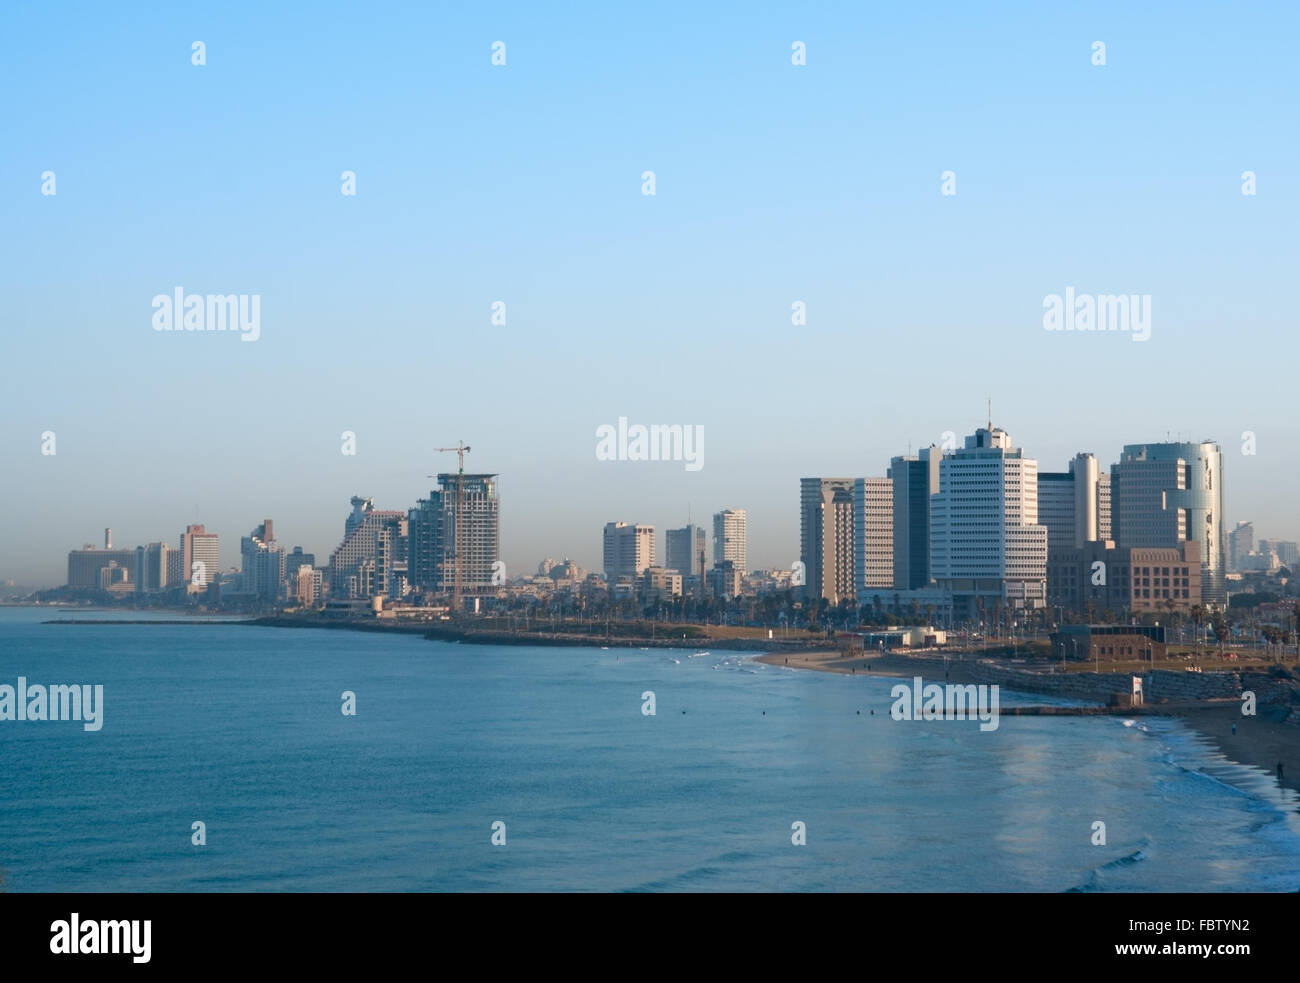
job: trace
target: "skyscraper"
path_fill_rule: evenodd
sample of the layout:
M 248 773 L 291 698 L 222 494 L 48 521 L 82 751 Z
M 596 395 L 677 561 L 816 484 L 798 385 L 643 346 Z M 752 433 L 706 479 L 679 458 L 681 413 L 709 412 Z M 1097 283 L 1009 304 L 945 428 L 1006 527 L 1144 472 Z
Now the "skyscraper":
M 1229 566 L 1231 571 L 1240 571 L 1245 569 L 1245 560 L 1254 550 L 1254 535 L 1253 522 L 1247 521 L 1239 521 L 1234 529 L 1229 534 Z
M 648 568 L 656 566 L 655 557 L 654 526 L 621 522 L 610 522 L 605 524 L 603 534 L 603 553 L 605 578 L 611 591 L 620 578 L 627 577 L 635 581 L 641 577 Z
M 1111 469 L 1113 537 L 1119 547 L 1176 549 L 1183 541 L 1194 540 L 1200 544 L 1202 602 L 1220 604 L 1226 601 L 1227 546 L 1223 515 L 1222 453 L 1219 445 L 1211 442 L 1187 443 L 1126 444 L 1119 462 Z
M 706 534 L 704 528 L 693 524 L 689 524 L 683 528 L 667 530 L 665 534 L 665 569 L 675 570 L 685 578 L 698 575 L 701 560 L 706 548 Z
M 1109 477 L 1100 471 L 1095 455 L 1081 452 L 1072 459 L 1066 472 L 1040 472 L 1038 476 L 1038 521 L 1048 529 L 1048 551 L 1081 548 L 1088 543 L 1109 540 L 1111 536 Z
M 1047 528 L 1038 523 L 1037 462 L 1012 445 L 1010 435 L 998 428 L 981 428 L 965 439 L 965 447 L 941 459 L 939 493 L 933 498 L 931 512 L 932 534 L 931 565 L 935 581 L 950 597 L 956 619 L 976 617 L 981 601 L 988 607 L 1002 602 L 1012 608 L 1037 608 L 1046 602 Z
M 192 524 L 187 526 L 180 539 L 181 575 L 187 582 L 187 593 L 203 593 L 219 571 L 218 542 L 218 533 L 207 533 L 204 524 Z
M 854 577 L 855 595 L 860 601 L 867 590 L 892 588 L 894 583 L 893 503 L 894 497 L 893 481 L 888 478 L 859 478 L 854 481 Z
M 458 473 L 439 473 L 437 477 L 438 485 L 410 511 L 410 576 L 412 584 L 419 589 L 439 593 L 454 592 L 456 573 L 456 518 Z M 461 545 L 462 590 L 469 592 L 491 592 L 496 589 L 493 584 L 493 564 L 500 560 L 500 501 L 495 473 L 464 474 L 461 526 L 464 541 Z
M 264 601 L 276 601 L 282 598 L 285 575 L 284 548 L 275 541 L 272 520 L 266 519 L 247 536 L 241 538 L 241 577 L 243 592 L 253 594 Z
M 940 448 L 932 445 L 913 456 L 899 456 L 891 459 L 888 475 L 893 485 L 893 586 L 899 590 L 911 590 L 928 587 L 931 582 L 930 559 L 930 514 L 931 496 L 938 493 L 940 464 L 942 456 Z
M 827 599 L 833 604 L 854 598 L 854 543 L 855 535 L 853 478 L 817 478 L 801 478 L 800 507 L 800 556 L 806 579 L 805 589 L 808 595 Z
M 747 514 L 745 509 L 725 509 L 713 515 L 714 535 L 714 566 L 726 561 L 732 562 L 736 570 L 743 575 L 747 569 Z

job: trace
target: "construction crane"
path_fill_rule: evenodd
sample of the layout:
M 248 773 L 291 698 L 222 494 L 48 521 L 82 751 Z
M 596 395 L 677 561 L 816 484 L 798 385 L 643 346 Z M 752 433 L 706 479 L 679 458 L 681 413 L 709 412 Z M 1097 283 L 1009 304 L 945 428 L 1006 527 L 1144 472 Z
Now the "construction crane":
M 464 467 L 464 455 L 471 451 L 471 447 L 458 440 L 458 446 L 434 448 L 435 452 L 457 452 L 459 467 L 457 482 L 454 521 L 454 581 L 452 610 L 456 611 L 460 610 L 463 581 L 462 558 L 462 530 Z

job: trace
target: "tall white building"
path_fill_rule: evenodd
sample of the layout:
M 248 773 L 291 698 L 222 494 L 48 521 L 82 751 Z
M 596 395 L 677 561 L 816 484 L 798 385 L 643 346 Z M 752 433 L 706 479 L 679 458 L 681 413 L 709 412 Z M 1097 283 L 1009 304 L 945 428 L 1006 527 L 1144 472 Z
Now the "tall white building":
M 1038 523 L 1038 483 L 1037 462 L 1024 456 L 1004 430 L 984 427 L 965 439 L 965 448 L 943 457 L 940 467 L 940 490 L 932 499 L 931 516 L 932 530 L 931 565 L 934 579 L 951 599 L 955 619 L 976 618 L 981 604 L 988 613 L 999 602 L 1013 608 L 1041 608 L 1046 598 L 1047 527 Z
M 203 593 L 219 571 L 218 544 L 218 533 L 206 533 L 204 524 L 190 524 L 181 536 L 180 544 L 182 575 L 187 582 L 187 593 Z
M 859 601 L 863 600 L 865 592 L 875 589 L 889 589 L 894 585 L 894 482 L 888 478 L 859 478 L 854 481 L 854 516 L 855 528 L 854 547 L 855 593 Z
M 624 522 L 609 522 L 604 526 L 603 541 L 604 571 L 607 583 L 611 590 L 621 577 L 628 577 L 634 580 L 640 579 L 647 569 L 656 566 L 655 541 L 655 529 L 653 525 L 631 524 Z
M 714 565 L 728 561 L 732 562 L 736 571 L 743 573 L 747 571 L 747 552 L 746 509 L 726 509 L 714 514 Z

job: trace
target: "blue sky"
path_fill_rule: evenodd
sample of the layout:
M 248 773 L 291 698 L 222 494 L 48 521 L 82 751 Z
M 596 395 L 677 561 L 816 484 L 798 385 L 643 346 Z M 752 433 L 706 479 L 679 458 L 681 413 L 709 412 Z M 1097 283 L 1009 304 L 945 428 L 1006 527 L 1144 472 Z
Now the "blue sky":
M 1295 236 L 1300 207 L 1294 5 L 1207 4 L 942 7 L 695 5 L 301 5 L 270 11 L 252 3 L 162 9 L 6 4 L 0 16 L 0 312 L 4 328 L 0 578 L 62 583 L 66 551 L 112 527 L 119 545 L 175 538 L 189 521 L 220 532 L 224 566 L 236 561 L 238 537 L 271 516 L 281 539 L 326 557 L 340 537 L 351 494 L 405 509 L 456 459 L 430 450 L 466 439 L 472 468 L 501 473 L 503 554 L 513 573 L 548 555 L 598 567 L 602 523 L 619 519 L 670 527 L 730 506 L 749 509 L 750 565 L 788 566 L 798 553 L 797 479 L 808 474 L 883 475 L 890 456 L 982 424 L 988 395 L 996 421 L 1048 471 L 1084 449 L 1111 463 L 1124 444 L 1180 436 L 1224 444 L 1228 521 L 1254 519 L 1258 535 L 1297 539 Z M 180 285 L 188 292 L 260 294 L 262 337 L 153 332 L 151 299 Z M 1043 297 L 1065 291 L 1152 295 L 1152 338 L 1043 331 Z M 595 429 L 618 420 L 704 426 L 704 467 L 596 460 Z M 343 170 L 357 173 L 355 197 L 339 193 Z M 357 455 L 340 454 L 342 431 L 357 433 Z M 1240 454 L 1242 431 L 1257 433 L 1257 454 Z M 1257 173 L 1257 195 L 1240 194 L 1244 170 Z M 956 172 L 957 195 L 939 194 L 945 170 Z M 791 325 L 792 302 L 807 304 L 807 325 Z M 642 171 L 656 172 L 656 195 L 641 195 Z M 55 171 L 57 195 L 41 195 L 43 171 Z M 793 41 L 806 43 L 807 65 L 791 65 Z M 506 326 L 489 323 L 496 300 L 507 303 Z M 206 65 L 191 65 L 192 41 L 206 44 Z M 40 454 L 45 430 L 56 432 L 57 454 Z M 496 40 L 506 42 L 507 65 L 490 64 Z M 1106 42 L 1106 65 L 1090 64 L 1095 40 Z

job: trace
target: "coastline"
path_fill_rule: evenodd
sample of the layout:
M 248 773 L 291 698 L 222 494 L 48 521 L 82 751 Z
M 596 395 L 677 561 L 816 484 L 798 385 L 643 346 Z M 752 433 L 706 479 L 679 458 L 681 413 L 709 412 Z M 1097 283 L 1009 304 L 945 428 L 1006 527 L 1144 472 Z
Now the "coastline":
M 1238 704 L 1215 703 L 1164 705 L 1157 703 L 1119 711 L 1126 715 L 1150 715 L 1175 717 L 1206 738 L 1231 762 L 1261 769 L 1276 777 L 1276 763 L 1283 762 L 1284 777 L 1279 784 L 1300 794 L 1300 728 L 1282 722 L 1272 708 L 1263 706 L 1255 717 L 1242 716 Z M 756 657 L 757 661 L 776 666 L 844 675 L 860 673 L 887 678 L 908 678 L 923 674 L 932 667 L 919 665 L 908 656 L 889 653 L 846 657 L 835 651 L 823 650 L 797 653 L 772 653 Z M 954 659 L 948 668 L 946 682 L 967 684 L 977 682 L 960 660 Z M 1231 733 L 1234 722 L 1237 726 L 1236 734 Z

